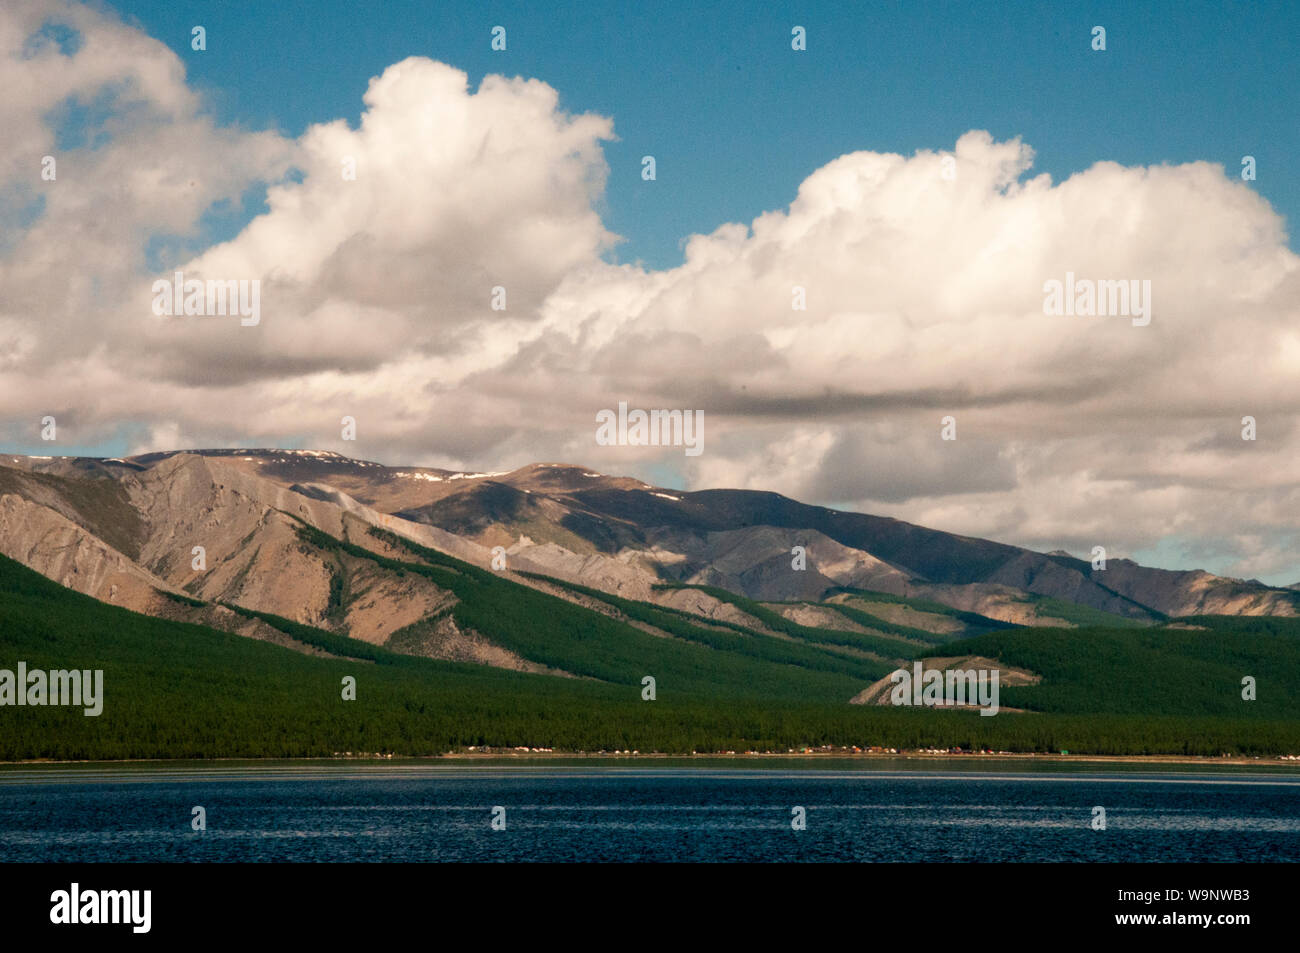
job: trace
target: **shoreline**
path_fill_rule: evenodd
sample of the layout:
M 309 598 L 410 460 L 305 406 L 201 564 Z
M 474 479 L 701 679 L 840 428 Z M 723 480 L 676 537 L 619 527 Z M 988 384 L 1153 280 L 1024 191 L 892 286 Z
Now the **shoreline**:
M 0 768 L 49 766 L 54 767 L 110 765 L 203 765 L 242 764 L 252 765 L 319 764 L 416 764 L 545 761 L 635 762 L 692 761 L 764 762 L 791 761 L 807 763 L 832 760 L 864 763 L 896 761 L 966 764 L 1000 762 L 1027 764 L 1049 764 L 1209 766 L 1293 768 L 1300 774 L 1300 756 L 1241 756 L 1223 757 L 1184 755 L 1109 755 L 1000 752 L 995 753 L 919 751 L 878 752 L 829 750 L 778 753 L 728 752 L 677 754 L 642 752 L 560 752 L 540 749 L 528 750 L 502 749 L 414 756 L 375 753 L 314 757 L 277 757 L 163 758 L 78 760 L 34 759 L 0 762 Z

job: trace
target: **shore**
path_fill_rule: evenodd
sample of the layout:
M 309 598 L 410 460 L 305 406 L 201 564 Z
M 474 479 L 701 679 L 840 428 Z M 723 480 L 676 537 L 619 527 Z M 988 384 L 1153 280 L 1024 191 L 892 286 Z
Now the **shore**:
M 21 766 L 234 764 L 273 764 L 402 763 L 506 763 L 526 761 L 629 762 L 679 762 L 687 764 L 719 761 L 752 763 L 833 761 L 857 763 L 890 762 L 974 763 L 1127 765 L 1136 766 L 1216 766 L 1293 768 L 1300 773 L 1300 756 L 1241 756 L 1219 757 L 1180 755 L 1105 755 L 1029 752 L 949 752 L 930 750 L 860 751 L 825 749 L 785 752 L 723 752 L 676 754 L 631 751 L 567 752 L 544 749 L 481 749 L 430 756 L 401 756 L 389 753 L 342 753 L 331 757 L 301 758 L 124 759 L 75 761 L 48 759 L 0 761 L 0 768 Z

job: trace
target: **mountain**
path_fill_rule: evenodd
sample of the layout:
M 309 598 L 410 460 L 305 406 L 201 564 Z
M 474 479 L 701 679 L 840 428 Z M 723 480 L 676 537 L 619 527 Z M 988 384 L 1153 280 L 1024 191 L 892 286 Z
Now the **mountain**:
M 321 452 L 236 450 L 154 454 L 124 459 L 0 457 L 0 668 L 102 668 L 114 700 L 100 719 L 38 706 L 0 717 L 0 757 L 175 757 L 324 755 L 352 751 L 422 754 L 487 747 L 703 751 L 932 746 L 1033 751 L 1294 753 L 1300 644 L 1292 592 L 1195 573 L 1166 573 L 1119 561 L 1115 582 L 1065 554 L 1048 555 L 882 519 L 807 506 L 777 495 L 733 491 L 675 492 L 574 467 L 546 463 L 494 475 L 386 466 Z M 919 659 L 928 668 L 999 667 L 1005 675 L 1004 719 L 875 705 L 888 674 Z M 1160 615 L 1177 601 L 1234 605 L 1255 618 L 1201 615 L 1171 624 Z M 1260 676 L 1260 703 L 1241 707 L 1241 672 Z M 340 677 L 358 678 L 357 707 L 339 702 Z M 791 567 L 793 546 L 806 546 L 807 568 Z
M 417 467 L 396 468 L 321 451 L 201 450 L 112 458 L 0 456 L 0 552 L 71 588 L 124 608 L 283 643 L 286 635 L 243 609 L 432 657 L 469 660 L 526 671 L 545 672 L 555 666 L 493 640 L 457 621 L 463 597 L 443 579 L 384 568 L 376 559 L 409 560 L 409 545 L 489 569 L 496 551 L 505 557 L 504 579 L 569 603 L 617 616 L 604 595 L 752 632 L 778 633 L 787 623 L 817 632 L 924 643 L 974 636 L 1014 624 L 1142 626 L 1193 614 L 1296 616 L 1300 592 L 1193 571 L 1165 571 L 1114 558 L 1102 570 L 1060 551 L 1046 554 L 879 517 L 804 504 L 773 493 L 733 490 L 673 491 L 571 465 L 542 463 L 500 473 L 468 473 Z M 794 568 L 796 546 L 806 552 L 806 568 Z M 896 651 L 874 653 L 877 659 L 907 657 Z
M 84 596 L 0 555 L 0 670 L 25 661 L 29 672 L 81 669 L 103 672 L 99 715 L 87 718 L 75 704 L 5 707 L 0 722 L 0 760 L 428 756 L 452 752 L 555 751 L 649 753 L 933 750 L 1145 754 L 1277 756 L 1293 760 L 1300 744 L 1300 619 L 1208 617 L 1180 629 L 1001 630 L 970 638 L 957 656 L 951 643 L 919 649 L 924 668 L 999 667 L 1005 675 L 999 717 L 872 704 L 883 683 L 863 650 L 836 655 L 818 633 L 787 622 L 773 635 L 727 626 L 703 626 L 680 613 L 604 597 L 630 613 L 619 620 L 533 590 L 454 558 L 426 552 L 419 563 L 374 559 L 384 569 L 443 580 L 456 590 L 461 618 L 526 654 L 579 670 L 581 678 L 512 671 L 499 667 L 416 657 L 273 616 L 261 618 L 294 643 L 286 648 L 225 634 L 208 626 L 143 615 Z M 1260 672 L 1260 701 L 1242 705 L 1239 675 Z M 655 673 L 659 693 L 649 705 L 643 689 L 647 672 Z M 316 539 L 325 548 L 365 552 L 336 540 Z M 339 692 L 352 680 L 354 700 Z

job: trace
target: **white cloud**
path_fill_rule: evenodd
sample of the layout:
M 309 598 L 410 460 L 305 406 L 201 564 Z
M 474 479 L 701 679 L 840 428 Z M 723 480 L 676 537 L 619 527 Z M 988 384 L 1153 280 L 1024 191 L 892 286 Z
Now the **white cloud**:
M 85 39 L 73 58 L 28 43 L 45 13 L 0 11 L 0 80 L 10 92 L 0 112 L 17 145 L 0 157 L 0 203 L 47 199 L 35 223 L 0 234 L 0 392 L 9 433 L 56 407 L 71 416 L 69 439 L 91 444 L 125 421 L 144 427 L 139 449 L 181 439 L 301 443 L 398 463 L 489 470 L 554 458 L 649 478 L 654 466 L 678 469 L 689 486 L 751 486 L 1044 548 L 1138 550 L 1173 535 L 1254 573 L 1300 572 L 1294 544 L 1299 533 L 1300 261 L 1287 247 L 1282 220 L 1255 192 L 1208 162 L 1134 169 L 1103 162 L 1060 183 L 1032 173 L 1032 149 L 970 131 L 955 144 L 956 180 L 944 179 L 941 151 L 906 156 L 859 152 L 835 158 L 800 184 L 790 207 L 688 239 L 682 266 L 659 272 L 601 261 L 614 239 L 596 213 L 607 173 L 600 144 L 614 135 L 609 118 L 562 113 L 555 90 L 539 81 L 488 77 L 473 91 L 460 70 L 416 57 L 390 67 L 365 90 L 361 125 L 318 124 L 296 139 L 214 126 L 167 48 L 100 13 L 74 6 L 61 13 Z M 157 319 L 150 312 L 145 248 L 151 234 L 195 235 L 204 210 L 258 182 L 269 182 L 268 209 L 235 237 L 181 265 L 189 276 L 262 280 L 262 324 L 243 329 L 235 318 Z M 617 404 L 704 410 L 706 454 L 596 446 L 594 413 Z M 1043 314 L 1043 283 L 1066 276 L 1150 280 L 1155 313 L 1147 328 L 1120 317 L 1054 317 Z M 105 145 L 61 153 L 57 183 L 39 181 L 39 157 L 55 147 L 47 113 L 70 96 L 89 99 L 113 89 Z M 358 418 L 358 444 L 338 440 L 342 415 Z M 1259 418 L 1258 442 L 1238 439 L 1243 414 Z M 939 419 L 957 417 L 958 441 L 939 441 Z M 492 286 L 507 288 L 508 311 L 490 310 Z M 807 311 L 791 310 L 793 285 L 807 289 Z M 342 178 L 343 157 L 356 160 L 356 181 Z

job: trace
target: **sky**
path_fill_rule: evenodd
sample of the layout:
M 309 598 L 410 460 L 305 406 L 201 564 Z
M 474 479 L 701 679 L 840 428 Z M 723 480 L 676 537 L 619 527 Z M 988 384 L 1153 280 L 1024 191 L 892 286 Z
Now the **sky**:
M 1020 136 L 1036 150 L 1035 170 L 1060 180 L 1101 160 L 1143 165 L 1206 160 L 1239 170 L 1242 155 L 1254 155 L 1261 169 L 1253 187 L 1292 223 L 1300 212 L 1300 178 L 1289 167 L 1300 152 L 1300 128 L 1293 108 L 1300 76 L 1300 10 L 1293 2 L 1244 6 L 1226 3 L 877 2 L 692 4 L 689 17 L 668 3 L 557 4 L 384 0 L 381 14 L 359 14 L 353 1 L 184 3 L 154 0 L 116 4 L 116 9 L 182 58 L 191 86 L 205 93 L 216 119 L 298 136 L 312 123 L 359 119 L 368 79 L 408 56 L 424 56 L 457 66 L 475 86 L 489 73 L 539 78 L 558 90 L 563 110 L 613 117 L 618 139 L 603 146 L 611 170 L 602 218 L 622 239 L 616 259 L 662 269 L 681 264 L 684 238 L 789 205 L 800 181 L 836 156 L 863 149 L 904 154 L 950 146 L 968 129 L 988 130 L 998 140 Z M 642 187 L 639 159 L 649 153 L 659 161 L 655 190 Z M 212 40 L 201 55 L 190 51 L 190 30 L 202 22 Z M 790 56 L 791 26 L 809 30 L 806 56 Z M 1090 30 L 1097 24 L 1108 28 L 1106 55 L 1093 54 Z M 506 26 L 507 50 L 491 51 L 490 29 Z
M 748 487 L 1048 550 L 1107 551 L 1170 568 L 1200 567 L 1284 585 L 1300 580 L 1300 271 L 1294 225 L 1300 215 L 1300 4 L 977 3 L 619 4 L 382 3 L 370 11 L 333 3 L 19 2 L 0 10 L 0 130 L 0 442 L 11 453 L 109 455 L 210 445 L 321 448 L 396 464 L 497 471 L 540 460 L 574 462 L 676 488 Z M 705 452 L 597 444 L 594 415 L 618 405 L 704 411 Z M 158 317 L 151 282 L 176 270 L 209 279 L 261 281 L 259 324 L 224 316 Z M 1067 277 L 1151 282 L 1151 319 L 1045 314 L 1044 283 Z M 44 416 L 57 418 L 58 440 L 40 439 Z M 1257 419 L 1257 440 L 1241 440 L 1243 416 Z M 357 420 L 357 440 L 342 440 L 342 416 Z M 791 49 L 793 26 L 806 28 L 806 50 Z M 506 28 L 506 50 L 491 49 L 493 26 Z M 488 306 L 495 287 L 507 290 L 505 311 Z M 954 417 L 956 440 L 941 439 L 943 417 Z M 1106 50 L 1093 50 L 1095 26 L 1106 28 Z

